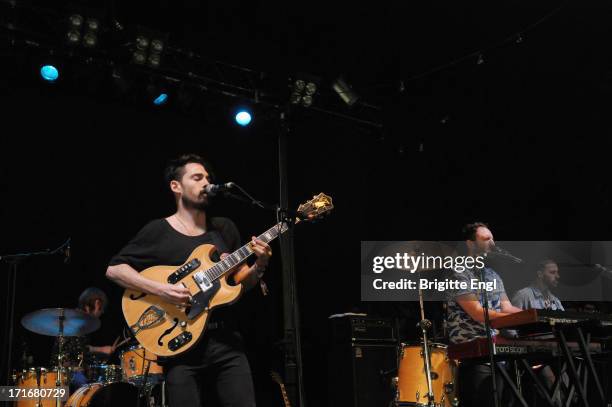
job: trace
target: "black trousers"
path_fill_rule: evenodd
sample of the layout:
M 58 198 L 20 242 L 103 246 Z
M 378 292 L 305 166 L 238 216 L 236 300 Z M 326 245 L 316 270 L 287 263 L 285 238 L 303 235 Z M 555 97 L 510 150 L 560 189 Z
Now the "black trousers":
M 244 346 L 240 334 L 236 331 L 224 329 L 208 330 L 197 346 L 181 357 L 169 359 L 164 365 L 166 372 L 166 385 L 170 407 L 199 407 L 203 406 L 242 407 L 255 407 L 255 401 L 254 388 L 249 364 L 244 351 Z

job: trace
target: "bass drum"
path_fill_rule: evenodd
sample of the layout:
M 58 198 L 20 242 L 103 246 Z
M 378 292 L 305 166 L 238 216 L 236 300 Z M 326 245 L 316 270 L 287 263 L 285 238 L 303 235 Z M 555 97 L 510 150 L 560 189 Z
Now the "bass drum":
M 78 389 L 70 396 L 64 407 L 105 407 L 128 406 L 136 406 L 140 397 L 138 388 L 128 383 L 93 383 L 84 386 Z M 146 405 L 144 402 L 139 405 Z
M 424 362 L 423 349 L 422 345 L 407 346 L 403 345 L 399 363 L 398 380 L 398 400 L 401 405 L 420 407 L 429 405 L 427 396 L 428 390 Z M 448 358 L 445 344 L 431 344 L 429 349 L 431 364 L 431 381 L 436 407 L 454 407 L 460 404 L 456 396 L 456 372 L 457 368 L 455 362 Z

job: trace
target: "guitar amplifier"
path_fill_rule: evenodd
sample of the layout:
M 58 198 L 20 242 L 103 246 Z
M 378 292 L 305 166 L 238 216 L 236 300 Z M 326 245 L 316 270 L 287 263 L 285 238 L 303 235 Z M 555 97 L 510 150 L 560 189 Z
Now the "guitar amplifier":
M 346 315 L 344 316 L 335 316 L 330 318 L 331 324 L 331 339 L 332 343 L 347 343 L 351 342 L 370 343 L 397 343 L 397 335 L 391 319 L 379 318 L 363 316 Z
M 337 343 L 331 345 L 328 356 L 328 363 L 329 407 L 335 407 L 339 406 L 346 407 L 388 407 L 395 396 L 395 389 L 392 385 L 392 378 L 397 375 L 397 347 L 390 343 Z

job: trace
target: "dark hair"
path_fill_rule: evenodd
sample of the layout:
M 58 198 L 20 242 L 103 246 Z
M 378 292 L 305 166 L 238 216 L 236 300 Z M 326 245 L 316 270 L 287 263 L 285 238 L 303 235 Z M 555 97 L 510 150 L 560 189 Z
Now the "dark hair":
M 78 299 L 80 309 L 85 310 L 87 305 L 92 310 L 95 306 L 95 301 L 100 300 L 102 304 L 102 311 L 105 311 L 108 301 L 106 294 L 100 289 L 96 287 L 89 287 L 82 292 Z
M 536 272 L 543 271 L 548 264 L 556 264 L 558 263 L 554 260 L 550 258 L 547 258 L 542 260 L 537 263 Z
M 213 175 L 209 164 L 200 156 L 196 154 L 183 154 L 177 158 L 169 160 L 164 171 L 164 177 L 167 186 L 172 180 L 180 181 L 185 173 L 185 166 L 190 163 L 196 163 L 200 164 L 205 167 L 207 171 L 212 182 Z
M 474 222 L 465 225 L 462 230 L 462 234 L 463 240 L 467 240 L 474 241 L 476 238 L 476 233 L 478 229 L 478 228 L 482 227 L 489 228 L 489 227 L 486 223 L 482 222 Z

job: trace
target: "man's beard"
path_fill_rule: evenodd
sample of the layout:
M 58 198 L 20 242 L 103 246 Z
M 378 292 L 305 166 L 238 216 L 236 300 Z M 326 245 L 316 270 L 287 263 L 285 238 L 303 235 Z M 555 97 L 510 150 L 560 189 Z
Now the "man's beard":
M 208 199 L 205 195 L 201 201 L 195 201 L 191 200 L 185 196 L 180 197 L 184 207 L 188 209 L 205 210 L 208 206 Z

